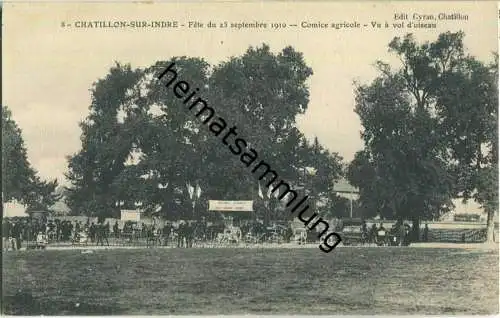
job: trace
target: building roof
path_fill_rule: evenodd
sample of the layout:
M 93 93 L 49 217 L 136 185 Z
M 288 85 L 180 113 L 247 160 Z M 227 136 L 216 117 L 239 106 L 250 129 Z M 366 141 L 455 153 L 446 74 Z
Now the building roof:
M 341 179 L 334 183 L 334 190 L 335 192 L 344 193 L 351 193 L 358 194 L 359 192 L 358 188 L 355 187 L 350 184 L 349 183 L 346 179 Z

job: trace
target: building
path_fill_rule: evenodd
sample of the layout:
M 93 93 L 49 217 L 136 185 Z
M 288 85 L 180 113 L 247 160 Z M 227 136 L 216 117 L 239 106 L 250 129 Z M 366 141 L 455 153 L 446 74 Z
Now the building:
M 359 197 L 359 190 L 351 185 L 346 179 L 339 179 L 334 185 L 334 192 L 338 195 L 345 198 L 349 199 L 350 203 L 350 216 L 352 219 L 353 215 L 353 201 L 358 199 Z
M 18 201 L 11 201 L 13 202 L 9 202 L 3 203 L 2 207 L 3 211 L 2 213 L 3 217 L 27 217 L 29 216 L 27 212 L 26 213 L 27 208 L 22 204 L 17 202 Z

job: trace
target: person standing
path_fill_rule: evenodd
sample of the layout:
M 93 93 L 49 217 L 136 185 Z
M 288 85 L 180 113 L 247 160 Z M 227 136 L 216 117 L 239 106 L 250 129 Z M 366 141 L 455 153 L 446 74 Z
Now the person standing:
M 184 230 L 185 230 L 186 244 L 186 248 L 190 248 L 193 246 L 195 227 L 194 229 L 194 224 L 191 222 L 190 222 L 186 224 Z
M 109 223 L 109 221 L 106 221 L 105 225 L 104 223 L 105 234 L 105 238 L 109 237 L 111 231 L 111 227 Z
M 402 221 L 399 226 L 399 246 L 404 246 L 404 245 L 406 242 L 406 228 L 404 223 Z
M 96 245 L 99 246 L 100 242 L 103 247 L 104 245 L 103 239 L 104 237 L 104 225 L 101 223 L 95 224 L 94 231 L 96 239 Z
M 102 231 L 103 237 L 102 239 L 106 241 L 106 245 L 109 246 L 109 242 L 108 238 L 110 234 L 110 226 L 109 222 L 106 222 L 106 224 L 103 224 L 102 227 L 103 227 Z M 103 244 L 104 246 L 104 242 L 103 240 Z
M 89 228 L 89 235 L 92 243 L 94 243 L 96 240 L 96 229 L 97 231 L 96 225 L 92 222 Z
M 68 221 L 68 235 L 67 240 L 70 240 L 71 236 L 73 232 L 74 226 L 73 228 L 73 223 L 70 221 Z
M 361 244 L 364 244 L 368 242 L 369 241 L 368 236 L 368 230 L 367 225 L 365 220 L 362 220 L 362 223 L 360 228 L 361 234 Z
M 60 241 L 61 239 L 62 226 L 62 222 L 58 219 L 55 219 L 55 239 L 56 241 Z
M 119 230 L 118 221 L 116 220 L 114 225 L 113 226 L 113 232 L 114 236 L 116 239 L 119 238 Z
M 376 241 L 376 239 L 377 227 L 375 223 L 373 223 L 370 229 L 369 234 L 369 242 L 371 243 L 375 243 Z
M 172 225 L 167 221 L 164 226 L 163 228 L 162 235 L 164 239 L 164 241 L 163 245 L 166 246 L 168 245 L 168 241 L 171 235 L 172 231 Z
M 428 236 L 429 230 L 428 225 L 426 222 L 423 233 L 423 238 L 424 242 L 428 242 Z
M 6 251 L 10 250 L 9 249 L 10 241 L 10 236 L 12 225 L 8 219 L 4 218 L 2 221 L 2 249 Z
M 11 230 L 12 244 L 13 251 L 14 250 L 20 250 L 21 246 L 21 237 L 22 227 L 20 222 L 19 220 L 15 222 Z
M 183 221 L 180 221 L 180 222 L 177 228 L 177 246 L 178 248 L 183 247 L 185 231 L 185 227 Z

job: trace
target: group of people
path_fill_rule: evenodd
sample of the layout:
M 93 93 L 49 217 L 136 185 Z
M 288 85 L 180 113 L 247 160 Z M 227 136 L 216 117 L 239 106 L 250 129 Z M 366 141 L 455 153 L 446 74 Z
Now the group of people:
M 411 235 L 417 232 L 414 227 L 413 230 L 408 223 L 398 220 L 388 231 L 381 222 L 379 226 L 373 223 L 369 230 L 365 221 L 362 222 L 361 229 L 362 237 L 366 243 L 377 243 L 378 237 L 378 233 L 387 233 L 386 238 L 389 234 L 390 236 L 398 238 L 399 244 L 404 244 L 408 242 L 413 239 L 415 241 L 419 241 L 420 237 L 416 238 Z M 428 233 L 429 231 L 428 224 L 425 224 L 422 238 L 424 242 L 428 240 Z
M 56 220 L 49 220 L 46 225 L 47 229 L 47 235 L 51 241 L 69 241 L 71 238 L 73 230 L 73 226 L 72 222 L 64 220 L 54 219 Z
M 163 222 L 155 221 L 151 225 L 140 222 L 127 221 L 123 223 L 117 220 L 111 222 L 103 220 L 94 223 L 90 218 L 86 222 L 55 219 L 15 218 L 14 219 L 4 218 L 2 226 L 3 246 L 8 249 L 19 250 L 23 241 L 36 241 L 38 236 L 43 234 L 47 239 L 47 243 L 64 242 L 80 244 L 110 245 L 110 240 L 115 244 L 134 244 L 140 242 L 145 243 L 149 246 L 154 245 L 172 245 L 182 248 L 192 248 L 195 242 L 215 242 L 227 233 L 229 228 L 239 230 L 238 241 L 245 240 L 250 236 L 255 238 L 259 242 L 272 241 L 276 236 L 280 236 L 280 241 L 290 241 L 294 234 L 290 225 L 276 226 L 272 227 L 266 226 L 261 222 L 250 220 L 243 222 L 237 226 L 231 226 L 222 222 L 209 223 L 205 219 L 174 222 L 167 221 Z
M 10 220 L 6 218 L 2 218 L 2 249 L 5 251 L 10 249 L 15 250 L 19 250 L 21 247 L 21 243 L 23 239 L 27 239 L 31 234 L 32 230 L 28 226 L 26 220 L 20 219 L 14 219 Z
M 22 218 L 2 218 L 2 247 L 4 251 L 11 250 L 20 250 L 24 242 L 36 241 L 40 234 L 46 236 L 49 242 L 69 242 L 77 240 L 82 233 L 87 236 L 91 242 L 97 242 L 102 241 L 109 236 L 109 224 L 95 224 L 92 222 L 83 223 L 79 221 L 73 222 L 66 220 L 55 219 L 53 220 Z

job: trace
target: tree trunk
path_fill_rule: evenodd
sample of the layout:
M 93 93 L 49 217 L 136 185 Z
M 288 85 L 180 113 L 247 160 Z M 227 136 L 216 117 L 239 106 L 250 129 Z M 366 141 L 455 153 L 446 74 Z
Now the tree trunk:
M 487 231 L 486 242 L 493 242 L 495 241 L 494 234 L 494 227 L 495 223 L 494 221 L 495 211 L 492 209 L 488 209 L 487 214 L 488 212 L 487 219 Z

